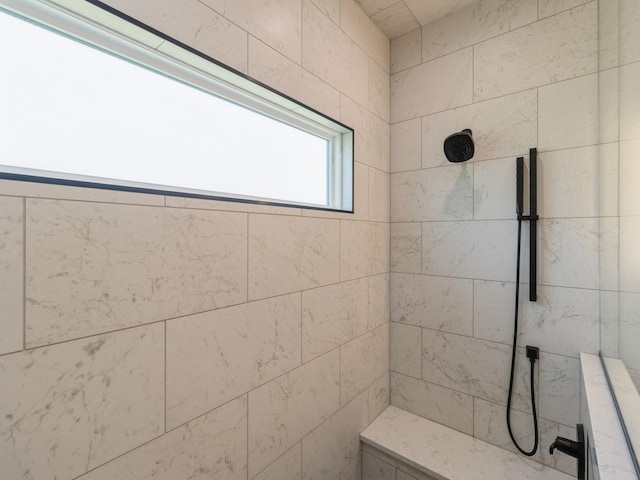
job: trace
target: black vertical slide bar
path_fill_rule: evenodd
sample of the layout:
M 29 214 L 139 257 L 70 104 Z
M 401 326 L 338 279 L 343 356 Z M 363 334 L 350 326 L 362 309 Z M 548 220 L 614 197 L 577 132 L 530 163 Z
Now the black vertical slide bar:
M 537 209 L 537 148 L 530 148 L 530 208 L 530 268 L 529 291 L 529 300 L 534 302 L 537 301 L 537 222 L 538 218 Z
M 517 218 L 521 221 L 524 211 L 523 202 L 524 196 L 523 189 L 524 177 L 523 179 L 524 171 L 524 157 L 517 157 L 517 191 L 516 208 Z

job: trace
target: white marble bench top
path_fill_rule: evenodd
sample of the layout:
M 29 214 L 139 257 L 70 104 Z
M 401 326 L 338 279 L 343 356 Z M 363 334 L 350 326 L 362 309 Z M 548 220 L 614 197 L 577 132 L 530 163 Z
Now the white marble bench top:
M 390 405 L 361 435 L 361 441 L 429 475 L 444 480 L 569 480 L 573 477 L 477 439 Z

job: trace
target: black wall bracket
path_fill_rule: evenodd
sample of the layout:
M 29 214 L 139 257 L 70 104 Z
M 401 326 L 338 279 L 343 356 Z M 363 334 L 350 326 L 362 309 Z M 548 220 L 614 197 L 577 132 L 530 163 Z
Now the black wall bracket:
M 537 301 L 537 223 L 538 219 L 537 200 L 537 148 L 531 148 L 529 152 L 529 215 L 523 215 L 524 187 L 524 157 L 517 157 L 517 217 L 519 221 L 530 221 L 530 240 L 529 251 L 530 255 L 529 276 L 529 300 L 534 302 Z

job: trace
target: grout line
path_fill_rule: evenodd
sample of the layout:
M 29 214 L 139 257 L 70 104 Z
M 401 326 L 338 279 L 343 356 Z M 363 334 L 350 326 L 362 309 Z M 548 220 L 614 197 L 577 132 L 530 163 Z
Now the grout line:
M 164 432 L 167 433 L 167 418 L 168 414 L 167 405 L 167 321 L 164 321 L 164 381 Z
M 27 284 L 26 280 L 27 272 L 27 204 L 27 198 L 23 196 L 22 203 L 22 235 L 23 233 L 22 244 L 23 252 L 22 259 L 23 263 L 22 268 L 22 309 L 23 307 L 22 316 L 23 331 L 22 334 L 22 350 L 26 350 L 27 338 L 27 303 L 26 299 L 27 295 Z

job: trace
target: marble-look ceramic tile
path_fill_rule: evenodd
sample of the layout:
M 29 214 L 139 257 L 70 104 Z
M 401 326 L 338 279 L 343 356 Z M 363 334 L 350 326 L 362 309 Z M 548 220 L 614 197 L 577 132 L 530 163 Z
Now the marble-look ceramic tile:
M 316 427 L 339 409 L 339 353 L 337 349 L 290 372 L 254 390 L 249 393 L 249 478 L 255 475 L 297 443 Z
M 369 417 L 369 424 L 382 413 L 390 404 L 390 374 L 387 372 L 372 384 L 369 386 L 368 393 Z
M 473 219 L 480 220 L 516 219 L 515 205 L 516 191 L 516 161 L 514 157 L 510 158 L 484 161 L 474 163 L 473 178 Z
M 389 270 L 390 227 L 388 223 L 356 222 L 342 221 L 341 226 L 341 235 L 340 274 L 341 280 L 347 280 L 385 273 Z
M 389 122 L 390 110 L 390 83 L 389 73 L 382 68 L 373 60 L 369 58 L 369 86 L 368 90 L 369 96 L 369 101 L 368 106 L 369 110 L 387 122 Z
M 369 111 L 343 95 L 341 100 L 342 116 L 342 121 L 346 124 L 351 126 L 355 131 L 355 159 L 359 162 L 368 165 L 384 172 L 388 172 L 390 168 L 390 143 L 389 126 L 386 122 Z
M 421 361 L 421 351 L 422 347 L 421 336 L 421 328 L 401 323 L 391 322 L 390 329 L 390 369 L 394 372 L 396 372 L 416 378 L 421 378 L 421 372 L 422 368 Z
M 567 12 L 559 14 L 483 42 L 474 46 L 474 100 L 487 99 L 595 72 L 598 66 L 597 45 L 597 2 L 591 2 Z
M 172 480 L 182 478 L 222 478 L 232 480 L 243 480 L 247 478 L 247 399 L 243 396 L 148 443 L 81 477 L 82 480 L 137 479 L 160 480 Z
M 340 25 L 341 5 L 341 0 L 310 0 L 323 14 L 331 19 L 336 25 Z
M 389 222 L 390 218 L 390 176 L 389 174 L 373 168 L 369 168 L 369 220 L 380 222 Z
M 403 172 L 391 174 L 391 220 L 395 222 L 424 221 L 469 220 L 473 218 L 473 165 L 464 164 L 460 165 L 455 164 L 444 167 L 427 169 L 409 172 Z
M 489 0 L 481 2 L 477 2 L 430 23 L 422 28 L 422 61 L 427 61 L 469 46 L 533 22 L 537 21 L 537 0 Z
M 620 309 L 619 292 L 615 291 L 608 291 L 600 290 L 600 296 L 599 300 L 600 304 L 600 350 L 604 356 L 615 358 L 620 358 Z
M 475 280 L 473 296 L 473 315 L 474 319 L 473 334 L 477 338 L 508 344 L 512 344 L 513 334 L 513 306 L 515 299 L 515 283 L 498 282 Z
M 389 329 L 388 325 L 383 325 L 345 344 L 340 347 L 340 405 L 344 405 L 356 397 L 381 376 L 389 370 Z
M 369 326 L 368 313 L 368 278 L 357 279 L 302 292 L 302 361 L 306 362 L 337 347 L 350 340 L 366 332 Z
M 579 409 L 575 407 L 580 403 L 580 392 L 579 363 L 578 359 L 543 352 L 540 357 L 539 370 L 539 413 L 541 417 L 568 426 L 573 426 L 579 422 Z
M 47 198 L 63 200 L 74 200 L 98 202 L 164 206 L 165 202 L 165 195 L 144 194 L 131 192 L 123 192 L 112 190 L 105 190 L 93 188 L 85 188 L 21 181 L 12 181 L 2 179 L 0 182 L 0 188 L 2 195 L 23 197 L 40 198 Z
M 423 245 L 422 266 L 424 274 L 502 281 L 515 281 L 515 269 L 517 227 L 514 221 L 495 221 L 447 222 L 433 222 L 423 223 L 422 230 Z
M 640 369 L 640 353 L 638 347 L 640 344 L 640 293 L 634 293 L 620 292 L 620 320 L 619 324 L 620 336 L 620 357 L 628 368 L 635 369 Z
M 132 17 L 182 42 L 243 73 L 247 73 L 247 34 L 243 29 L 238 27 L 237 19 L 224 18 L 225 13 L 219 10 L 217 13 L 206 6 L 207 1 L 188 0 L 177 3 L 167 0 L 156 1 L 150 0 L 131 2 L 124 0 L 108 0 L 106 3 Z
M 478 399 L 474 399 L 474 433 L 475 437 L 509 451 L 518 453 L 508 434 L 505 417 L 505 407 Z M 575 428 L 556 423 L 540 417 L 538 421 L 540 440 L 540 447 L 532 459 L 543 464 L 572 475 L 576 473 L 576 460 L 566 455 L 550 455 L 547 447 L 559 436 L 570 438 L 576 438 Z M 512 427 L 517 440 L 522 447 L 529 450 L 533 444 L 533 431 L 531 414 L 512 409 L 511 416 Z
M 588 2 L 590 0 L 539 0 L 538 9 L 540 19 L 548 17 L 571 9 L 581 5 Z
M 368 56 L 356 43 L 325 15 L 313 5 L 307 2 L 302 2 L 303 14 L 302 32 L 303 46 L 302 66 L 363 106 L 368 106 Z
M 164 433 L 164 390 L 163 367 L 164 329 L 161 323 L 7 355 L 0 358 L 0 383 L 3 389 L 12 394 L 0 396 L 0 411 L 4 412 L 0 419 L 0 460 L 3 478 L 19 479 L 74 478 Z
M 392 272 L 411 273 L 421 273 L 421 224 L 417 222 L 411 223 L 395 223 L 391 224 L 391 262 L 390 267 Z
M 301 208 L 277 206 L 262 204 L 256 204 L 241 202 L 192 198 L 172 196 L 166 196 L 166 201 L 164 206 L 190 209 L 205 210 L 212 210 L 226 212 L 254 213 L 278 215 L 301 216 L 302 212 Z
M 391 41 L 391 74 L 396 73 L 411 67 L 418 66 L 421 62 L 421 29 L 416 26 L 416 29 L 402 36 L 395 38 Z
M 544 152 L 539 155 L 538 170 L 538 181 L 541 188 L 539 194 L 539 214 L 544 218 L 554 218 L 597 217 L 599 213 L 599 188 L 601 181 L 599 177 L 599 165 L 600 161 L 598 147 L 594 146 L 565 150 Z
M 640 215 L 640 192 L 637 186 L 638 179 L 640 179 L 640 166 L 638 160 L 640 153 L 640 137 L 639 139 L 630 141 L 622 141 L 619 145 L 620 152 L 619 163 L 619 211 L 621 216 L 636 216 Z M 611 178 L 610 181 L 615 181 L 615 178 Z M 640 122 L 638 126 L 640 129 Z
M 354 0 L 342 0 L 341 7 L 341 29 L 352 39 L 381 67 L 388 73 L 389 69 L 390 50 L 389 39 L 382 33 Z
M 302 468 L 304 480 L 323 480 L 336 478 L 340 473 L 358 454 L 360 450 L 359 434 L 368 424 L 367 392 L 362 393 L 303 439 L 302 444 Z
M 436 2 L 420 0 L 404 0 L 407 5 L 416 17 L 418 21 L 421 25 L 426 25 L 436 19 L 444 17 L 450 14 L 456 10 L 476 2 L 473 0 L 451 0 L 444 2 Z
M 600 179 L 599 210 L 600 217 L 615 217 L 619 215 L 620 211 L 619 198 L 620 194 L 619 175 L 619 151 L 620 144 L 616 141 L 615 143 L 605 144 L 598 145 L 598 152 L 599 162 L 598 175 Z
M 338 282 L 339 272 L 339 259 L 340 229 L 338 220 L 260 215 L 249 215 L 249 300 L 258 299 Z
M 640 82 L 640 61 L 621 67 L 620 72 L 620 138 L 622 140 L 636 140 L 640 139 L 640 95 L 637 86 Z
M 167 357 L 166 361 L 167 393 L 167 428 L 174 428 L 300 365 L 300 297 L 298 293 L 185 317 L 167 322 Z
M 602 290 L 618 290 L 620 283 L 620 221 L 619 217 L 600 217 L 600 222 L 599 275 L 599 288 Z
M 576 147 L 597 144 L 599 132 L 598 111 L 598 74 L 593 74 L 545 86 L 539 89 L 539 137 L 538 148 L 542 151 Z
M 302 460 L 301 451 L 301 443 L 298 443 L 252 479 L 253 480 L 302 480 L 302 475 L 301 464 Z
M 604 2 L 598 2 L 598 17 L 599 71 L 619 66 L 620 62 L 620 33 L 619 0 Z
M 246 214 L 122 205 L 41 200 L 31 199 L 27 201 L 26 308 L 27 346 L 36 346 L 218 308 L 246 300 L 247 228 Z
M 620 289 L 624 291 L 640 293 L 640 250 L 638 247 L 640 236 L 640 216 L 620 217 Z
M 597 218 L 567 218 L 543 220 L 539 222 L 540 233 L 539 246 L 539 263 L 538 278 L 540 283 L 558 286 L 597 289 L 599 284 L 599 223 Z
M 391 75 L 391 119 L 393 123 L 418 117 L 472 103 L 472 83 L 473 53 L 471 47 Z
M 307 71 L 294 62 L 253 37 L 249 41 L 249 67 L 248 71 L 250 76 L 303 103 L 312 107 L 326 115 L 336 119 L 340 117 L 340 93 L 334 88 Z
M 421 119 L 414 119 L 407 121 L 398 123 L 391 125 L 390 132 L 391 172 L 400 172 L 414 170 L 419 170 L 421 167 Z
M 619 140 L 620 124 L 620 68 L 612 68 L 598 73 L 598 125 L 599 131 L 598 138 L 600 144 L 607 142 L 616 142 Z
M 503 404 L 506 400 L 508 387 L 511 350 L 510 346 L 468 337 L 423 329 L 423 379 L 428 382 L 466 394 Z M 527 397 L 528 389 L 521 393 L 520 386 L 525 384 L 522 377 L 523 369 L 518 370 L 516 384 L 516 397 Z M 514 402 L 518 403 L 517 408 L 523 403 L 521 399 L 514 397 Z M 529 375 L 526 371 L 527 382 Z
M 396 480 L 417 480 L 417 478 L 406 473 L 400 470 L 398 470 Z
M 620 59 L 622 64 L 626 64 L 640 60 L 640 9 L 634 0 L 620 0 L 619 7 L 619 18 L 620 22 L 619 26 L 620 44 Z
M 420 28 L 419 24 L 404 2 L 400 1 L 377 13 L 371 17 L 373 21 L 386 35 L 389 39 L 394 39 Z
M 362 459 L 360 455 L 357 455 L 348 462 L 347 466 L 343 468 L 336 480 L 360 480 L 363 478 L 362 473 Z
M 250 0 L 239 2 L 232 0 L 198 0 L 202 3 L 225 17 L 246 31 L 282 53 L 297 63 L 301 61 L 302 40 L 301 29 L 301 2 L 297 0 Z
M 529 302 L 527 289 L 521 289 L 521 304 L 520 344 L 539 345 L 543 351 L 578 358 L 579 352 L 597 353 L 599 349 L 599 296 L 597 290 L 539 286 L 538 291 L 537 302 Z
M 370 480 L 396 480 L 396 470 L 395 466 L 391 465 L 376 457 L 366 452 L 362 452 L 362 470 L 363 478 Z
M 464 107 L 423 117 L 422 124 L 422 164 L 423 168 L 445 165 L 449 165 L 442 148 L 443 141 L 449 135 L 467 128 L 472 129 L 475 146 L 474 160 L 480 160 L 513 157 L 526 155 L 530 147 L 537 144 L 538 120 L 537 112 L 538 106 L 536 89 L 477 103 Z
M 381 11 L 393 5 L 397 0 L 356 0 L 356 1 L 367 15 L 372 16 Z
M 470 435 L 473 435 L 473 397 L 456 391 L 393 372 L 391 376 L 391 404 L 398 407 Z
M 637 390 L 640 391 L 640 370 L 628 369 L 629 376 L 630 376 Z
M 23 288 L 24 266 L 24 240 L 23 236 L 24 228 L 23 200 L 20 198 L 0 197 L 0 312 L 3 312 L 0 316 L 0 354 L 17 351 L 23 349 L 23 305 L 24 293 Z
M 368 277 L 368 307 L 369 329 L 373 329 L 390 322 L 390 279 L 389 274 L 382 274 Z
M 391 320 L 395 322 L 404 323 L 416 326 L 466 335 L 471 335 L 473 331 L 473 284 L 472 280 L 446 277 L 393 273 L 391 277 Z

